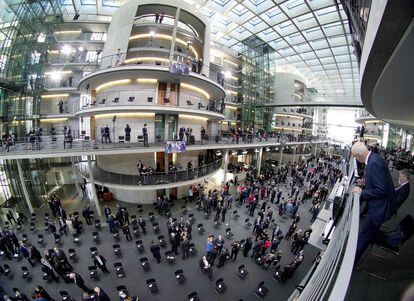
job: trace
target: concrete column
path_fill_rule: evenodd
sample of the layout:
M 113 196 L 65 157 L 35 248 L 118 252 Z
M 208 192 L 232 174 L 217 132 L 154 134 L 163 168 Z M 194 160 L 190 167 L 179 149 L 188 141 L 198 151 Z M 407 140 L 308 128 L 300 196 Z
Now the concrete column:
M 79 196 L 82 196 L 82 191 L 79 184 L 79 180 L 80 178 L 78 174 L 78 170 L 75 167 L 74 157 L 71 157 L 72 171 L 74 178 L 74 179 L 76 190 Z
M 172 61 L 173 63 L 174 57 L 175 41 L 177 32 L 179 16 L 180 14 L 180 8 L 177 8 L 174 21 L 174 26 L 172 36 L 171 46 L 170 50 L 169 61 L 171 65 Z
M 280 169 L 282 165 L 283 153 L 283 144 L 280 144 L 280 152 L 279 163 L 279 167 Z
M 292 162 L 293 160 L 292 165 L 294 161 L 295 163 L 296 157 L 296 151 L 298 146 L 294 146 L 293 153 L 293 158 Z
M 314 155 L 316 158 L 317 152 L 317 145 L 319 144 L 315 143 Z
M 228 163 L 229 159 L 229 152 L 228 150 L 224 150 L 223 166 L 224 174 L 224 181 L 226 184 L 227 180 Z
M 24 179 L 24 175 L 23 170 L 21 164 L 21 159 L 17 159 L 17 164 L 19 176 L 23 192 L 24 196 L 24 198 L 29 209 L 30 213 L 34 213 L 34 212 L 29 196 L 26 185 Z
M 97 195 L 93 173 L 91 160 L 91 156 L 88 155 L 87 159 L 88 161 L 88 165 L 90 180 L 92 194 L 92 198 L 93 198 L 98 216 L 102 216 L 101 210 L 99 202 Z
M 258 157 L 257 158 L 256 164 L 257 174 L 259 175 L 261 171 L 262 160 L 263 154 L 263 148 L 260 148 L 258 153 L 257 154 Z

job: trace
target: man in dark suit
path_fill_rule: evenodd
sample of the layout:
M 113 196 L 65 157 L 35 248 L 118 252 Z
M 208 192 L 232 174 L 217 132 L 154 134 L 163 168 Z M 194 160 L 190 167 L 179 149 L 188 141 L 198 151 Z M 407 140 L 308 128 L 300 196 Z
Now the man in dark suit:
M 93 291 L 85 285 L 83 278 L 78 274 L 73 272 L 69 274 L 69 278 L 72 279 L 75 284 L 84 291 L 89 293 L 93 293 Z
M 396 215 L 398 210 L 408 197 L 410 193 L 410 178 L 409 171 L 406 169 L 399 171 L 399 177 L 398 179 L 399 185 L 395 190 L 395 202 L 393 208 L 393 214 Z
M 365 202 L 368 207 L 368 213 L 366 217 L 359 233 L 355 261 L 356 264 L 369 245 L 382 223 L 390 218 L 392 210 L 392 206 L 395 200 L 394 188 L 390 172 L 384 159 L 378 154 L 370 152 L 362 142 L 356 142 L 352 147 L 351 151 L 356 160 L 365 164 L 364 181 L 364 188 L 356 186 L 353 192 L 360 193 L 360 201 Z
M 102 271 L 104 273 L 109 273 L 106 266 L 106 260 L 102 255 L 98 254 L 96 254 L 93 261 L 94 261 L 94 265 L 95 267 L 99 267 Z
M 157 263 L 160 263 L 161 257 L 160 250 L 160 246 L 153 241 L 151 241 L 151 243 L 150 250 L 153 255 L 154 259 L 155 257 L 157 261 Z

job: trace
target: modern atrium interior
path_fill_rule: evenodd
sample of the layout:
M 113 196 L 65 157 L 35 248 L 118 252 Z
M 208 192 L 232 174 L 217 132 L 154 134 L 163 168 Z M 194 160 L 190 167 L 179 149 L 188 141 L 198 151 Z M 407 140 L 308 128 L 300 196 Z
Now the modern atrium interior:
M 410 191 L 410 174 L 414 172 L 414 92 L 411 73 L 414 68 L 414 1 L 407 0 L 0 0 L 0 299 L 8 301 L 43 300 L 123 300 L 289 300 L 308 301 L 331 300 L 414 300 L 414 242 L 413 195 Z

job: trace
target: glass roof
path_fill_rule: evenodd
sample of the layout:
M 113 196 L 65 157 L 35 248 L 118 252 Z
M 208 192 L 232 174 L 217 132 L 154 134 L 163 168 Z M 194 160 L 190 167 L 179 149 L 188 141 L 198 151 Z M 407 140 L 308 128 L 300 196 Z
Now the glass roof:
M 337 4 L 338 0 L 182 0 L 189 4 L 211 21 L 212 31 L 212 41 L 223 46 L 238 52 L 242 49 L 242 41 L 253 35 L 257 35 L 275 50 L 272 55 L 274 71 L 298 73 L 308 81 L 308 87 L 316 88 L 319 93 L 332 97 L 354 99 L 356 105 L 361 105 L 359 86 L 359 71 L 357 62 L 353 51 L 347 18 L 341 6 Z M 104 10 L 100 13 L 108 13 L 108 9 L 117 7 L 123 4 L 126 0 L 75 0 L 76 4 L 81 4 L 78 10 L 87 9 L 94 3 L 98 14 L 101 6 Z

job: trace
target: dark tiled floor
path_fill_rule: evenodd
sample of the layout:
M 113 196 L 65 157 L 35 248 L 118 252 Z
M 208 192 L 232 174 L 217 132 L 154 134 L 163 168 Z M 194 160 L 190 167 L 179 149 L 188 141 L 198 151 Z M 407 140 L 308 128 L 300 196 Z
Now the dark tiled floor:
M 85 226 L 85 230 L 81 237 L 81 245 L 76 248 L 80 256 L 79 261 L 74 264 L 75 271 L 82 275 L 88 287 L 100 286 L 108 293 L 113 300 L 118 300 L 117 293 L 115 287 L 122 284 L 126 285 L 130 292 L 144 300 L 186 300 L 188 294 L 193 291 L 197 291 L 203 300 L 257 300 L 254 292 L 258 283 L 263 280 L 270 291 L 265 300 L 287 300 L 293 291 L 295 285 L 299 283 L 310 267 L 317 252 L 315 248 L 309 245 L 305 247 L 305 259 L 303 263 L 298 269 L 293 278 L 284 285 L 277 283 L 271 279 L 272 272 L 264 270 L 255 265 L 250 258 L 244 258 L 240 252 L 236 263 L 228 262 L 222 269 L 214 268 L 212 282 L 199 270 L 198 261 L 204 251 L 207 234 L 224 234 L 225 224 L 219 229 L 213 229 L 213 218 L 205 220 L 202 213 L 194 208 L 190 208 L 189 212 L 193 212 L 197 220 L 194 224 L 203 223 L 206 229 L 206 235 L 199 235 L 195 226 L 193 230 L 193 239 L 199 255 L 183 261 L 178 255 L 175 264 L 170 265 L 163 260 L 162 264 L 157 264 L 149 250 L 150 241 L 157 238 L 150 227 L 147 236 L 141 235 L 146 248 L 143 254 L 138 253 L 134 241 L 128 243 L 123 236 L 121 242 L 122 256 L 117 259 L 112 250 L 113 240 L 106 224 L 100 232 L 101 242 L 96 245 L 91 239 L 94 226 Z M 0 275 L 0 283 L 9 293 L 14 286 L 22 289 L 28 295 L 37 284 L 43 285 L 55 299 L 58 299 L 58 290 L 68 290 L 77 300 L 81 300 L 81 290 L 73 284 L 59 283 L 45 283 L 41 276 L 41 267 L 38 265 L 31 269 L 33 276 L 32 281 L 28 283 L 21 278 L 21 266 L 30 266 L 26 260 L 8 262 L 2 258 L 1 263 L 11 263 L 14 279 L 8 279 Z M 91 246 L 96 246 L 101 254 L 108 260 L 108 264 L 111 274 L 107 275 L 101 274 L 100 280 L 96 282 L 89 279 L 87 267 L 92 264 L 89 250 Z M 228 216 L 226 221 L 234 234 L 234 239 L 228 242 L 244 238 L 252 232 L 244 227 L 244 220 L 247 216 L 245 209 L 235 207 L 241 216 L 237 221 Z M 290 251 L 291 242 L 283 241 L 280 247 L 283 251 L 282 266 L 290 262 L 294 256 Z M 305 204 L 298 209 L 301 216 L 300 228 L 305 229 L 309 226 L 309 205 Z M 214 291 L 214 280 L 223 277 L 228 287 L 228 291 L 220 296 Z M 158 294 L 151 295 L 146 285 L 146 280 L 150 278 L 156 278 L 160 290 Z M 249 273 L 248 279 L 241 281 L 234 276 L 240 263 L 245 265 Z M 79 208 L 88 201 L 69 200 L 64 202 L 64 206 L 69 212 Z M 188 281 L 181 286 L 176 283 L 173 272 L 178 269 L 183 269 Z M 120 279 L 116 277 L 113 266 L 116 261 L 122 262 L 127 276 Z M 147 256 L 151 266 L 150 272 L 143 272 L 138 263 L 139 258 Z M 166 217 L 156 217 L 161 227 L 161 234 L 167 236 Z M 62 248 L 67 252 L 68 248 L 74 247 L 72 237 L 63 237 L 64 242 Z M 43 251 L 53 247 L 53 238 L 51 234 L 46 234 L 47 245 L 38 248 Z M 285 233 L 291 221 L 280 219 L 275 212 L 277 220 Z M 181 203 L 177 202 L 173 210 L 173 216 L 178 217 Z M 130 214 L 137 214 L 135 205 L 126 204 Z M 43 212 L 48 209 L 44 207 L 38 212 L 39 220 L 43 219 Z M 37 235 L 30 235 L 30 240 L 37 245 Z M 151 207 L 146 206 L 143 215 L 146 219 Z M 28 233 L 28 224 L 21 232 Z M 162 255 L 170 246 L 168 245 L 166 249 L 162 250 Z M 40 229 L 38 233 L 44 233 Z

